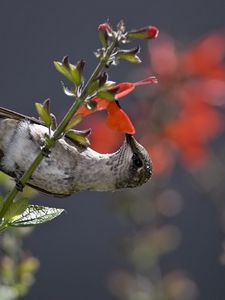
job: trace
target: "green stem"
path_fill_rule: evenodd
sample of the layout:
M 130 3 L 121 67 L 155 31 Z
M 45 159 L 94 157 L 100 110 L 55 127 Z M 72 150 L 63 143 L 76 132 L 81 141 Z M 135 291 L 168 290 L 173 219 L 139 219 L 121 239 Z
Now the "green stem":
M 41 162 L 44 157 L 43 153 L 41 152 L 40 152 L 27 170 L 20 179 L 19 183 L 21 186 L 21 187 L 25 186 L 26 182 L 28 181 L 30 177 L 36 169 Z M 1 211 L 0 212 L 0 221 L 5 214 L 12 203 L 14 199 L 17 195 L 19 192 L 19 188 L 18 190 L 17 186 L 16 184 L 8 196 L 5 202 Z
M 105 55 L 99 63 L 87 82 L 80 96 L 77 100 L 71 107 L 67 114 L 66 114 L 64 118 L 55 131 L 53 137 L 54 137 L 56 141 L 60 136 L 63 131 L 68 124 L 70 120 L 71 120 L 73 116 L 82 104 L 83 104 L 86 92 L 91 83 L 96 80 L 96 78 L 100 75 L 101 71 L 105 68 L 105 65 L 107 62 L 114 49 L 117 42 L 117 38 L 115 37 L 111 44 L 108 48 L 105 54 Z
M 48 151 L 54 146 L 55 142 L 59 139 L 61 135 L 72 118 L 79 108 L 84 102 L 86 93 L 90 84 L 98 77 L 104 68 L 117 43 L 117 37 L 115 37 L 110 45 L 107 50 L 104 56 L 99 63 L 90 77 L 85 86 L 79 98 L 77 98 L 61 122 L 56 129 L 51 139 L 44 145 L 44 149 Z M 20 179 L 19 183 L 23 188 L 33 173 L 39 165 L 45 156 L 42 150 L 34 160 L 33 162 Z M 0 219 L 1 221 L 5 214 L 8 210 L 16 196 L 20 192 L 16 184 L 8 196 L 5 201 L 2 209 L 0 212 Z

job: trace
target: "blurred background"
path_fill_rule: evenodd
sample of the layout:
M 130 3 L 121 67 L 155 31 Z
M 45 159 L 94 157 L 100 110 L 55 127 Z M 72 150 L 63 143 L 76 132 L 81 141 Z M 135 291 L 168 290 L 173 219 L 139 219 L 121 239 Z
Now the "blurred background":
M 149 86 L 136 89 L 134 93 L 121 100 L 122 107 L 129 113 L 137 130 L 137 137 L 150 152 L 154 164 L 154 177 L 151 182 L 135 190 L 113 193 L 80 193 L 64 199 L 58 199 L 39 194 L 31 201 L 48 206 L 65 208 L 67 213 L 48 224 L 39 226 L 30 234 L 26 232 L 12 232 L 1 239 L 0 290 L 1 300 L 17 299 L 5 287 L 12 285 L 23 294 L 27 290 L 23 286 L 32 285 L 28 294 L 22 299 L 80 299 L 179 300 L 197 299 L 202 300 L 225 300 L 224 240 L 225 218 L 224 201 L 225 196 L 224 179 L 225 146 L 224 131 L 225 85 L 225 67 L 224 0 L 154 1 L 80 1 L 66 0 L 62 1 L 2 0 L 0 6 L 1 106 L 29 115 L 35 115 L 34 103 L 51 97 L 53 113 L 60 119 L 71 104 L 70 99 L 64 95 L 60 83 L 61 77 L 54 69 L 52 62 L 68 54 L 72 62 L 82 58 L 86 60 L 86 79 L 97 63 L 93 53 L 99 46 L 96 27 L 109 19 L 113 26 L 122 18 L 129 30 L 153 24 L 160 29 L 159 38 L 148 43 L 141 41 L 143 65 L 132 65 L 124 62 L 110 71 L 110 79 L 119 82 L 140 80 L 150 75 L 156 75 L 159 80 L 158 86 Z M 94 115 L 83 125 L 93 127 L 92 146 L 103 152 L 112 151 L 120 145 L 121 137 L 104 127 L 104 115 Z M 27 235 L 22 247 L 20 240 Z M 41 264 L 35 276 L 31 275 Z M 103 135 L 109 137 L 101 143 Z M 16 252 L 11 250 L 21 248 Z

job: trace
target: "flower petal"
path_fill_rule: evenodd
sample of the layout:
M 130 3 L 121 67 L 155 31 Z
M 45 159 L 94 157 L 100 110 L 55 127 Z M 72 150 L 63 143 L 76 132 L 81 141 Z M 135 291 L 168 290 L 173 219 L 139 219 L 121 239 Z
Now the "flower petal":
M 107 109 L 108 115 L 107 119 L 107 123 L 109 127 L 114 129 L 120 132 L 126 133 L 133 134 L 135 133 L 135 129 L 131 121 L 126 113 L 120 108 L 116 102 L 110 102 Z
M 87 116 L 97 111 L 99 111 L 107 109 L 108 105 L 109 105 L 109 101 L 104 99 L 102 99 L 98 97 L 95 97 L 91 100 L 94 101 L 95 101 L 97 105 L 96 104 L 96 108 L 92 110 L 87 108 L 86 105 L 81 106 L 78 110 L 76 114 L 76 115 L 80 114 L 85 117 L 86 116 Z
M 158 81 L 156 77 L 155 76 L 152 76 L 148 77 L 144 79 L 134 83 L 134 85 L 135 87 L 143 85 L 154 84 L 158 83 Z
M 144 79 L 140 81 L 134 83 L 128 82 L 124 82 L 116 85 L 111 88 L 111 90 L 117 89 L 118 90 L 116 93 L 115 98 L 118 99 L 123 97 L 130 93 L 138 86 L 150 84 L 158 83 L 158 82 L 155 76 L 151 76 L 149 77 Z
M 124 133 L 122 133 L 111 128 L 106 124 L 106 117 L 98 114 L 94 115 L 93 115 L 88 118 L 84 119 L 82 126 L 82 128 L 90 128 L 92 129 L 92 133 L 90 137 L 91 144 L 91 148 L 100 153 L 111 153 L 117 150 L 118 148 L 121 144 L 124 139 Z
M 132 83 L 128 82 L 125 82 L 118 84 L 112 87 L 111 90 L 117 89 L 118 90 L 115 96 L 116 100 L 117 99 L 121 98 L 125 96 L 131 92 L 135 89 L 135 85 Z

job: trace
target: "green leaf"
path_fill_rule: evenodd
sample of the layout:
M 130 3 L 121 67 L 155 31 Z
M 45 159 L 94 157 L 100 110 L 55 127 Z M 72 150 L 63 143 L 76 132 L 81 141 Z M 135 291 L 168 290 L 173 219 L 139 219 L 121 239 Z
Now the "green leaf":
M 20 215 L 25 211 L 28 206 L 28 198 L 22 197 L 17 200 L 17 201 L 12 203 L 8 210 L 6 212 L 4 216 L 5 221 L 9 221 L 9 222 L 13 220 L 19 215 Z
M 64 64 L 60 62 L 56 61 L 54 61 L 54 65 L 57 70 L 58 71 L 62 74 L 69 80 L 76 84 L 78 87 L 81 83 L 81 76 L 79 71 L 73 64 L 67 63 L 69 64 Z
M 70 120 L 70 121 L 66 127 L 65 131 L 69 131 L 68 130 L 73 128 L 74 127 L 79 123 L 80 123 L 83 118 L 84 117 L 80 114 L 79 114 L 75 116 Z
M 84 132 L 86 131 L 79 131 L 70 129 L 70 130 L 66 132 L 66 136 L 72 140 L 76 142 L 77 142 L 83 146 L 85 146 L 85 147 L 90 145 L 90 143 L 87 137 L 90 133 L 90 131 Z
M 4 200 L 2 196 L 0 194 L 0 212 L 3 207 L 4 201 Z
M 46 125 L 49 128 L 51 126 L 52 120 L 50 114 L 44 106 L 40 103 L 35 103 L 35 107 L 38 114 L 41 119 Z
M 80 73 L 76 67 L 74 65 L 70 64 L 69 63 L 70 71 L 74 84 L 75 83 L 78 87 L 81 83 L 81 78 Z
M 108 36 L 107 32 L 102 30 L 101 29 L 98 33 L 99 39 L 103 48 L 107 48 Z
M 115 94 L 114 92 L 106 91 L 107 90 L 103 91 L 104 90 L 100 91 L 97 93 L 97 97 L 99 97 L 99 98 L 111 101 L 115 101 L 116 100 L 115 98 Z
M 144 27 L 143 29 L 131 31 L 127 33 L 127 37 L 129 38 L 140 39 L 145 39 L 149 36 L 148 35 Z
M 139 58 L 137 54 L 140 52 L 140 46 L 137 46 L 137 47 L 130 49 L 124 49 L 117 51 L 116 56 L 117 59 L 124 59 L 132 63 L 141 63 L 141 59 Z
M 91 95 L 95 93 L 99 88 L 99 79 L 98 79 L 94 81 L 90 83 L 90 84 L 87 89 L 87 95 Z
M 54 65 L 57 71 L 64 75 L 67 79 L 73 82 L 73 79 L 70 73 L 68 66 L 66 66 L 62 63 L 57 61 L 54 61 Z
M 9 226 L 16 227 L 33 226 L 48 222 L 59 216 L 64 210 L 64 209 L 45 207 L 46 206 L 33 205 L 29 205 L 26 210 L 13 221 L 8 224 Z
M 126 60 L 132 63 L 141 63 L 141 59 L 135 54 L 129 53 L 118 53 L 117 58 Z

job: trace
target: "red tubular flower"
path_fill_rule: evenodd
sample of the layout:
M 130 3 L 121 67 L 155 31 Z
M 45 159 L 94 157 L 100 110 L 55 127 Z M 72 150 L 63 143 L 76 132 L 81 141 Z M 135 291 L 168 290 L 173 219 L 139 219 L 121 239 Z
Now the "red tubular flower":
M 211 142 L 219 136 L 224 131 L 225 127 L 224 117 L 222 114 L 222 110 L 218 110 L 218 106 L 224 106 L 225 102 L 225 66 L 224 62 L 225 52 L 225 37 L 224 32 L 216 32 L 206 36 L 188 48 L 181 51 L 178 50 L 172 38 L 162 34 L 157 43 L 152 44 L 149 50 L 151 57 L 151 69 L 160 79 L 160 84 L 154 89 L 145 102 L 142 100 L 142 112 L 135 110 L 136 114 L 140 121 L 138 123 L 138 133 L 142 132 L 141 142 L 149 151 L 154 163 L 154 174 L 160 174 L 171 170 L 178 159 L 187 169 L 196 170 L 203 167 L 210 157 L 211 150 L 210 149 Z M 157 101 L 151 101 L 151 99 L 157 99 Z
M 153 26 L 149 26 L 147 27 L 135 30 L 128 32 L 128 36 L 129 38 L 142 39 L 150 39 L 157 38 L 159 31 L 157 27 Z
M 126 133 L 133 134 L 135 133 L 135 129 L 129 117 L 120 107 L 115 101 L 111 101 L 97 97 L 93 97 L 92 100 L 96 102 L 96 107 L 94 110 L 90 110 L 85 106 L 80 107 L 76 114 L 80 114 L 84 117 L 89 115 L 97 111 L 106 110 L 108 114 L 107 121 L 107 125 L 111 128 L 120 132 Z M 117 100 L 125 96 L 134 90 L 137 86 L 150 84 L 157 83 L 157 79 L 154 77 L 150 77 L 143 80 L 134 83 L 128 82 L 124 82 L 116 85 L 110 88 L 109 91 L 116 91 L 115 98 Z
M 195 45 L 186 52 L 181 56 L 181 67 L 185 69 L 187 74 L 193 74 L 210 78 L 219 79 L 224 80 L 225 76 L 224 62 L 225 52 L 225 37 L 224 33 L 217 32 L 208 36 L 199 43 Z
M 207 156 L 208 150 L 207 144 L 212 138 L 216 136 L 222 131 L 224 127 L 224 123 L 221 116 L 199 97 L 192 94 L 188 94 L 188 100 L 192 99 L 192 101 L 188 101 L 183 103 L 182 108 L 178 117 L 167 124 L 167 126 L 165 127 L 163 135 L 172 142 L 176 144 L 179 149 L 181 153 L 181 157 L 186 164 L 190 166 L 198 164 L 199 165 L 204 162 Z

